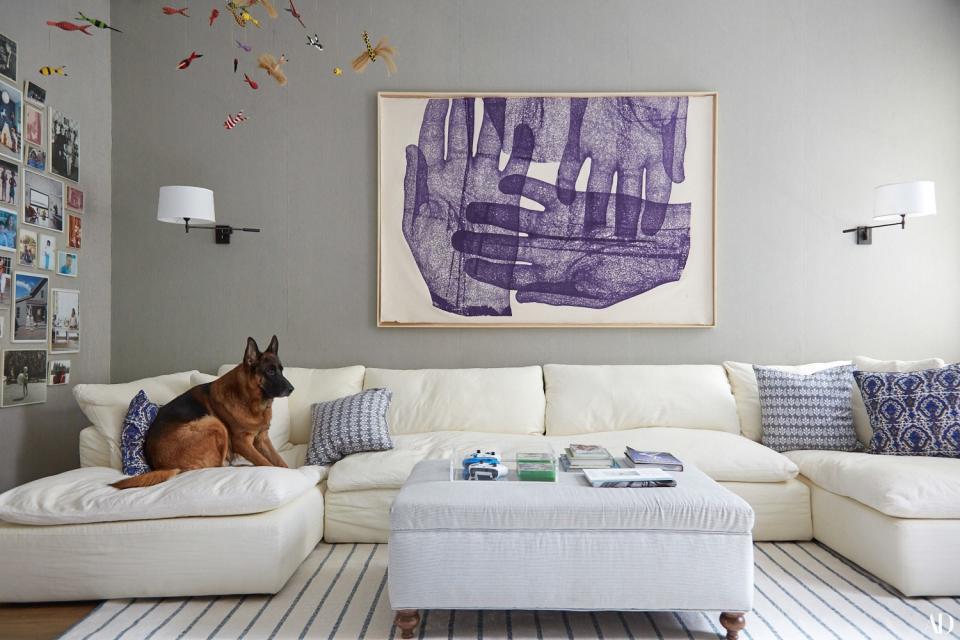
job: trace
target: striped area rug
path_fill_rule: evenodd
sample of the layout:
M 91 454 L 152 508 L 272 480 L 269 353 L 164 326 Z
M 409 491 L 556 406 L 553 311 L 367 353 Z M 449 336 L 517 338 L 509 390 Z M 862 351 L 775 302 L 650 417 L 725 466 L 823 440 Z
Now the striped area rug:
M 279 594 L 272 596 L 230 596 L 175 599 L 108 600 L 63 636 L 67 640 L 117 639 L 246 639 L 339 638 L 385 640 L 400 636 L 394 627 L 386 589 L 387 545 L 361 544 L 318 545 Z M 930 616 L 956 619 L 960 635 L 960 598 L 905 598 L 889 586 L 816 542 L 804 543 L 756 543 L 756 602 L 742 637 L 749 639 L 861 640 L 934 638 Z M 418 637 L 433 639 L 621 639 L 643 638 L 699 640 L 723 637 L 716 613 L 558 612 L 433 610 L 424 614 Z

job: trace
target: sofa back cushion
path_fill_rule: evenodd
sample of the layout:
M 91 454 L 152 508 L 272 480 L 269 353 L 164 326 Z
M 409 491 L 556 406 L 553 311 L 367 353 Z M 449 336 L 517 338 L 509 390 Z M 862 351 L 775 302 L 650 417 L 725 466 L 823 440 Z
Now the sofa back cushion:
M 538 365 L 529 367 L 482 369 L 429 369 L 417 370 L 367 369 L 363 384 L 364 388 L 388 388 L 394 394 L 387 418 L 391 435 L 441 431 L 466 431 L 519 434 L 542 434 L 544 429 L 544 401 L 542 370 Z
M 312 412 L 311 408 L 314 403 L 327 401 L 355 394 L 361 391 L 364 373 L 364 366 L 351 366 L 342 368 L 320 369 L 285 367 L 283 373 L 294 387 L 294 392 L 286 399 L 286 408 L 279 406 L 285 403 L 274 401 L 274 415 L 270 430 L 271 441 L 278 447 L 282 446 L 286 438 L 293 444 L 305 444 L 309 443 L 312 426 Z M 222 375 L 234 368 L 236 364 L 220 366 L 218 374 Z M 282 421 L 282 413 L 286 409 L 287 419 L 286 425 Z
M 118 384 L 77 384 L 73 390 L 74 396 L 83 412 L 97 430 L 119 451 L 123 422 L 131 401 L 142 389 L 150 399 L 160 405 L 167 403 L 191 387 L 191 376 L 198 372 L 194 370 L 142 379 L 131 382 Z
M 650 427 L 674 427 L 707 429 L 736 433 L 740 431 L 736 405 L 723 368 L 718 365 L 629 365 L 607 366 L 571 365 L 545 365 L 543 369 L 546 392 L 546 434 L 551 435 L 569 435 Z

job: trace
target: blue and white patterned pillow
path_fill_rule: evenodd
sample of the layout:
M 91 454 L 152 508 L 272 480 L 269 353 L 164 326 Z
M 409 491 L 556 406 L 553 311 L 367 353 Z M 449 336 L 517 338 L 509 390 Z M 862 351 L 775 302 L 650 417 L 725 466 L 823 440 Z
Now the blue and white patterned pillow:
M 874 434 L 869 444 L 869 452 L 878 454 L 947 457 L 960 457 L 960 363 L 944 367 L 913 372 L 876 372 L 855 371 L 854 375 L 861 391 Z
M 807 450 L 811 449 L 851 451 L 859 447 L 853 423 L 851 398 L 853 381 L 851 365 L 844 365 L 805 375 L 766 367 L 754 366 L 761 405 L 762 443 L 776 451 Z
M 363 391 L 357 394 L 313 405 L 312 431 L 305 464 L 329 465 L 353 453 L 388 450 L 394 448 L 389 433 L 386 416 L 393 394 L 389 389 L 377 388 Z
M 156 418 L 159 406 L 150 400 L 142 389 L 132 400 L 122 426 L 121 438 L 122 470 L 125 475 L 140 475 L 151 470 L 145 458 L 144 447 L 145 438 L 150 427 Z

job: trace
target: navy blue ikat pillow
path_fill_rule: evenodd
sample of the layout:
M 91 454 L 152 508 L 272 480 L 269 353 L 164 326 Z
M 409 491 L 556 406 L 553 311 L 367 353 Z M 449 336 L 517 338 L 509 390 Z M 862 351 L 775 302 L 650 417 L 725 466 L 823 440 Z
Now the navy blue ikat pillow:
M 145 458 L 144 447 L 145 438 L 150 427 L 156 418 L 159 406 L 150 400 L 142 389 L 133 399 L 130 404 L 122 426 L 121 438 L 122 472 L 127 475 L 140 475 L 151 470 Z
M 868 448 L 869 452 L 878 454 L 947 457 L 960 457 L 960 363 L 941 368 L 910 372 L 876 372 L 855 371 L 854 376 L 861 391 L 874 434 Z

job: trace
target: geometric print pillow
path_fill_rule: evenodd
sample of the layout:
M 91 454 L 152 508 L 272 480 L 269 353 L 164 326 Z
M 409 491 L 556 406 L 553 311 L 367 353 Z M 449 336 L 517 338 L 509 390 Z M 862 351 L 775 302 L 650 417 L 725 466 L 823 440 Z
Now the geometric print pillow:
M 868 449 L 871 453 L 893 455 L 960 457 L 960 365 L 954 364 L 942 368 L 900 373 L 880 373 L 855 371 L 854 375 L 861 391 L 874 434 Z
M 123 473 L 132 476 L 139 475 L 152 471 L 145 458 L 144 443 L 148 430 L 156 418 L 159 406 L 149 400 L 145 392 L 141 389 L 130 403 L 122 428 L 121 437 L 122 469 Z
M 361 452 L 389 450 L 393 448 L 386 417 L 393 393 L 386 388 L 374 388 L 349 396 L 330 401 L 313 404 L 312 430 L 306 458 L 306 465 L 329 465 L 348 455 Z
M 853 379 L 851 365 L 844 365 L 809 374 L 794 373 L 766 367 L 754 366 L 758 387 L 761 408 L 762 444 L 777 451 L 806 450 L 828 450 L 853 451 L 859 446 L 854 428 L 851 403 Z

